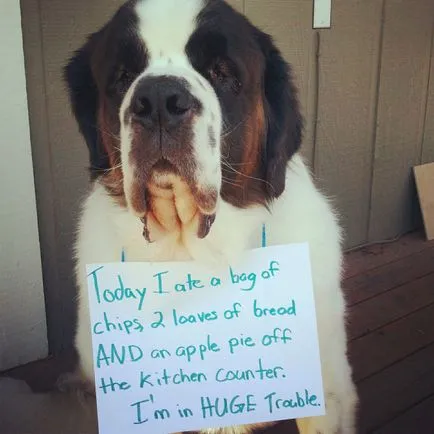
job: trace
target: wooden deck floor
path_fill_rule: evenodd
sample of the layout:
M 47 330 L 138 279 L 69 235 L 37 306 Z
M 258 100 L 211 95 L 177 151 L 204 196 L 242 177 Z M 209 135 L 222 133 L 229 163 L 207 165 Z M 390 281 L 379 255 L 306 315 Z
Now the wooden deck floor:
M 434 433 L 434 242 L 426 242 L 421 234 L 411 234 L 394 243 L 373 246 L 347 254 L 344 286 L 350 310 L 349 324 L 350 356 L 361 401 L 358 434 L 425 434 Z M 297 432 L 294 422 L 285 422 L 274 428 L 266 430 L 264 434 L 288 434 Z M 41 383 L 41 375 L 29 375 Z M 58 368 L 52 368 L 52 377 Z
M 421 234 L 412 234 L 394 243 L 360 250 L 347 255 L 347 273 L 344 285 L 350 307 L 349 342 L 350 355 L 361 401 L 359 433 L 392 434 L 417 434 L 434 433 L 434 242 L 425 242 Z

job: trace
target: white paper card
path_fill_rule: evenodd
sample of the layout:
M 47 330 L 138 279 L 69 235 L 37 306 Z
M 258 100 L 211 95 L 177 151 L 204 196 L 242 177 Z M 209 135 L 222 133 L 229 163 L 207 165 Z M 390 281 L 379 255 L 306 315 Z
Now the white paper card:
M 100 434 L 148 433 L 161 434 L 205 428 L 324 415 L 324 403 L 308 244 L 295 244 L 258 249 L 248 252 L 241 262 L 230 267 L 208 268 L 195 262 L 173 263 L 131 263 L 93 264 L 87 266 L 99 426 Z
M 314 29 L 319 28 L 331 28 L 331 14 L 332 4 L 331 0 L 314 0 L 313 27 Z

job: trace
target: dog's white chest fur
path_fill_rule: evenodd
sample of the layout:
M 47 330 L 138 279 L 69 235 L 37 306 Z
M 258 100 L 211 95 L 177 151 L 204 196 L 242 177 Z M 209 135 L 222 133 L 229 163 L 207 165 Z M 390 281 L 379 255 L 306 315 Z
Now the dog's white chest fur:
M 266 224 L 268 245 L 298 242 L 309 242 L 325 390 L 331 387 L 341 395 L 348 396 L 348 428 L 353 424 L 351 409 L 356 399 L 350 377 L 350 368 L 345 357 L 346 339 L 344 318 L 345 306 L 340 286 L 341 254 L 340 241 L 340 230 L 332 210 L 327 201 L 316 188 L 301 158 L 296 155 L 289 164 L 287 175 L 287 187 L 281 198 L 274 203 L 270 212 L 261 207 L 241 210 L 221 202 L 216 221 L 209 236 L 202 241 L 194 237 L 183 239 L 166 239 L 149 245 L 141 236 L 142 226 L 140 220 L 119 207 L 105 192 L 101 186 L 96 185 L 84 205 L 76 248 L 77 267 L 76 271 L 79 287 L 79 306 L 76 345 L 79 352 L 82 372 L 89 380 L 93 381 L 93 369 L 89 313 L 85 267 L 87 263 L 120 261 L 123 248 L 128 261 L 176 261 L 192 259 L 200 261 L 230 261 L 240 255 L 243 250 L 261 246 L 261 225 Z M 330 434 L 334 431 L 318 431 Z M 332 405 L 341 406 L 339 402 Z M 330 411 L 341 411 L 337 408 Z

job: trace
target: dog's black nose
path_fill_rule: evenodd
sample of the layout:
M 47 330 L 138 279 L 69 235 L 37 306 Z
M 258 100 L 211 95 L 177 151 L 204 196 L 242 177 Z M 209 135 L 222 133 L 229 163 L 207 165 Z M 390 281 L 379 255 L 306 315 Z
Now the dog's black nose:
M 146 126 L 151 127 L 156 124 L 160 124 L 162 127 L 169 128 L 175 127 L 191 113 L 194 103 L 194 99 L 188 89 L 188 84 L 175 77 L 147 77 L 138 83 L 133 96 L 131 104 L 131 111 L 138 121 Z

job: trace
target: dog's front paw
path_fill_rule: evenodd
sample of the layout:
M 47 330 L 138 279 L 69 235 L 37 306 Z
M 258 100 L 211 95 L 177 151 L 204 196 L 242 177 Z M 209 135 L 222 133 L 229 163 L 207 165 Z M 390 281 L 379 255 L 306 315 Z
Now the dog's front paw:
M 251 430 L 244 426 L 232 426 L 234 427 L 218 428 L 207 429 L 200 431 L 200 434 L 251 434 L 252 432 Z
M 95 391 L 94 384 L 91 382 L 85 379 L 85 377 L 78 372 L 72 372 L 68 373 L 65 373 L 60 376 L 59 377 L 56 383 L 56 387 L 59 392 L 64 393 L 74 393 L 81 397 L 88 396 L 95 396 Z
M 297 420 L 297 426 L 300 434 L 339 434 L 335 429 L 330 423 L 326 416 L 319 417 L 305 418 Z
M 240 425 L 222 428 L 213 428 L 201 430 L 199 434 L 251 434 L 257 430 L 263 429 L 275 423 L 259 423 L 252 425 Z
M 297 426 L 300 434 L 354 434 L 354 430 L 353 427 L 345 426 L 347 427 L 341 425 L 338 420 L 335 420 L 329 416 L 322 416 L 318 417 L 315 417 L 299 419 L 297 421 Z

